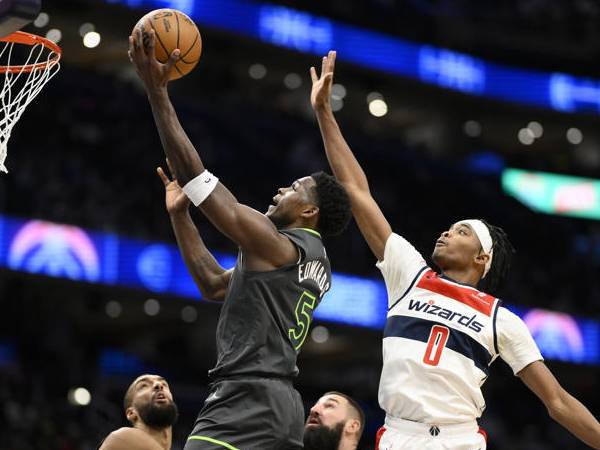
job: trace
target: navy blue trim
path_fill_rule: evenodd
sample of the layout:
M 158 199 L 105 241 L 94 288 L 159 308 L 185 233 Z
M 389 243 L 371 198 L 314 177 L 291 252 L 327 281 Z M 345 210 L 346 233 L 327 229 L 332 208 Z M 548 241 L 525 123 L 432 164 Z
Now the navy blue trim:
M 492 355 L 484 346 L 468 335 L 443 323 L 409 316 L 391 316 L 387 319 L 384 331 L 384 338 L 389 337 L 401 337 L 415 340 L 423 342 L 427 342 L 429 338 L 432 326 L 437 325 L 443 326 L 449 329 L 450 331 L 446 347 L 455 351 L 472 360 L 477 367 L 488 376 L 489 366 L 492 360 Z
M 499 352 L 497 341 L 497 331 L 496 322 L 498 309 L 500 308 L 502 304 L 502 300 L 498 299 L 495 310 L 494 311 L 492 319 L 493 325 L 493 339 L 494 349 L 497 355 Z
M 427 266 L 423 266 L 417 274 L 412 281 L 410 285 L 395 303 L 388 308 L 388 312 L 389 311 L 399 303 L 408 293 L 414 286 L 416 282 L 419 278 L 423 272 L 430 268 Z

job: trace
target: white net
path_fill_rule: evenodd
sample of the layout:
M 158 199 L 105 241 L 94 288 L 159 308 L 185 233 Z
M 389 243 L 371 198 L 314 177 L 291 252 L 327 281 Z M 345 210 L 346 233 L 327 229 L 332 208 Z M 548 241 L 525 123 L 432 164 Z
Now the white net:
M 13 128 L 27 107 L 39 93 L 45 85 L 60 70 L 60 51 L 46 46 L 40 40 L 26 43 L 23 39 L 18 39 L 15 43 L 10 37 L 0 40 L 0 80 L 4 76 L 3 84 L 0 93 L 0 171 L 8 172 L 4 163 L 7 155 L 7 146 Z M 25 33 L 16 32 L 20 35 Z

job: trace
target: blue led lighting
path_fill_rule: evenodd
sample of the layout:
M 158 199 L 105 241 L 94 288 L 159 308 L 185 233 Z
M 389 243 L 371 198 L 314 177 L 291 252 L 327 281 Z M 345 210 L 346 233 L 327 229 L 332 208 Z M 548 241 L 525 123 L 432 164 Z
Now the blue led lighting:
M 136 355 L 130 354 L 118 349 L 106 348 L 101 353 L 99 359 L 99 366 L 102 373 L 106 375 L 127 375 L 148 373 L 153 371 Z
M 337 50 L 340 60 L 410 78 L 429 84 L 471 95 L 547 108 L 569 113 L 580 112 L 600 114 L 600 81 L 566 74 L 528 70 L 492 63 L 473 56 L 441 48 L 414 43 L 381 33 L 347 25 L 339 22 L 286 7 L 238 0 L 105 0 L 109 3 L 118 3 L 148 11 L 157 8 L 174 8 L 184 11 L 200 24 L 256 39 L 266 43 L 298 51 L 321 56 L 331 49 Z
M 31 273 L 92 283 L 123 286 L 145 290 L 159 294 L 167 294 L 199 300 L 201 296 L 188 272 L 176 246 L 171 244 L 136 240 L 112 234 L 93 232 L 78 227 L 35 220 L 24 220 L 0 215 L 0 267 Z M 600 364 L 600 323 L 590 320 L 577 319 L 569 315 L 550 311 L 511 308 L 525 320 L 545 357 L 584 364 Z M 381 280 L 334 273 L 332 288 L 315 312 L 315 318 L 322 321 L 383 330 L 387 312 L 387 292 Z M 108 353 L 103 360 L 106 364 L 103 370 L 116 372 L 131 370 L 142 363 L 120 354 Z M 214 253 L 222 267 L 232 268 L 237 258 L 230 254 Z M 10 360 L 14 352 L 10 347 L 0 346 L 0 360 Z
M 6 367 L 14 365 L 17 361 L 16 354 L 16 348 L 13 342 L 4 341 L 0 341 L 0 367 Z

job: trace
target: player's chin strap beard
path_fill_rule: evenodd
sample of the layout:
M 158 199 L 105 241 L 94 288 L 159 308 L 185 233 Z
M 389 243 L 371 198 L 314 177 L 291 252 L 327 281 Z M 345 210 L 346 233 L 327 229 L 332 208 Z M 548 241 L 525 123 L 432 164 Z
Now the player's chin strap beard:
M 488 227 L 481 220 L 477 219 L 469 219 L 457 222 L 457 225 L 462 224 L 468 225 L 473 231 L 478 238 L 482 249 L 483 253 L 489 255 L 488 261 L 486 262 L 482 279 L 487 275 L 491 267 L 493 258 L 493 241 Z

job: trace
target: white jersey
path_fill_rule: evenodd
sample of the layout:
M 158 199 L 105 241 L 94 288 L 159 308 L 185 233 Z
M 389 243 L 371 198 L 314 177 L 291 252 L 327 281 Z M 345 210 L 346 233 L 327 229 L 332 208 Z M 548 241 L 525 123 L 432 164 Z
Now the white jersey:
M 389 417 L 431 424 L 450 424 L 468 422 L 480 417 L 485 407 L 481 386 L 487 378 L 490 365 L 498 355 L 509 364 L 515 374 L 534 361 L 543 359 L 526 326 L 520 318 L 500 305 L 500 300 L 469 286 L 457 283 L 436 273 L 427 266 L 423 258 L 407 240 L 393 233 L 386 243 L 383 261 L 376 263 L 383 275 L 388 293 L 388 313 L 383 342 L 383 366 L 379 390 L 379 403 Z

